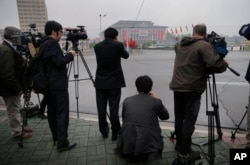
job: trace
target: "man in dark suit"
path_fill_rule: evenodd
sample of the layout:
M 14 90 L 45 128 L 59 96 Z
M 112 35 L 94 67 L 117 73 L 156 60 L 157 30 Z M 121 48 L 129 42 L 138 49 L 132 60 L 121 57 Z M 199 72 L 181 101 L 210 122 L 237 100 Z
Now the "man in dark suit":
M 48 112 L 48 121 L 54 142 L 54 146 L 57 141 L 57 148 L 58 152 L 69 150 L 75 148 L 77 144 L 75 143 L 70 143 L 68 139 L 69 114 L 69 100 L 68 87 L 67 64 L 73 60 L 76 53 L 74 50 L 71 50 L 66 54 L 63 53 L 58 42 L 60 41 L 63 34 L 63 28 L 61 24 L 55 21 L 47 21 L 45 25 L 45 32 L 46 36 L 41 42 L 39 50 L 39 54 L 43 61 L 45 73 L 47 73 L 48 77 L 48 84 L 49 82 L 48 88 L 45 94 L 47 101 L 48 109 L 47 114 Z
M 108 137 L 109 129 L 108 124 L 106 118 L 107 109 L 107 105 L 109 102 L 110 114 L 110 118 L 112 134 L 112 140 L 116 140 L 118 132 L 121 128 L 119 118 L 119 105 L 121 94 L 121 88 L 126 86 L 123 71 L 121 65 L 121 58 L 127 59 L 129 57 L 129 53 L 125 49 L 124 45 L 117 41 L 118 33 L 117 29 L 111 28 L 107 28 L 104 33 L 105 39 L 99 43 L 95 45 L 94 50 L 96 55 L 97 67 L 95 80 L 96 98 L 98 114 L 99 124 L 99 129 L 105 139 Z

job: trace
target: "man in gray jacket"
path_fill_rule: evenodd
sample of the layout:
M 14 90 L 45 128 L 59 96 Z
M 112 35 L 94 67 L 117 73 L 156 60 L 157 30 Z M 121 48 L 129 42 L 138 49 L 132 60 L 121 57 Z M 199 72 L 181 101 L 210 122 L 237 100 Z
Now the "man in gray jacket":
M 16 49 L 16 45 L 15 43 L 20 35 L 21 35 L 21 31 L 15 27 L 9 26 L 4 29 L 4 38 L 3 42 L 0 46 L 0 67 L 1 65 L 0 74 L 0 96 L 2 96 L 6 106 L 9 121 L 9 125 L 11 130 L 12 137 L 17 137 L 28 138 L 32 136 L 32 129 L 24 126 L 22 131 L 22 125 L 21 116 L 19 111 L 21 107 L 20 98 L 23 93 L 24 85 L 24 72 L 26 64 L 20 54 Z
M 176 54 L 174 67 L 172 80 L 170 83 L 170 89 L 174 91 L 174 102 L 175 122 L 176 144 L 176 149 L 180 155 L 185 156 L 190 156 L 192 160 L 192 158 L 199 158 L 200 154 L 198 151 L 194 152 L 191 148 L 192 139 L 191 138 L 195 128 L 194 126 L 196 122 L 198 115 L 200 107 L 201 94 L 205 91 L 206 87 L 207 77 L 207 73 L 221 73 L 225 71 L 228 65 L 219 55 L 215 53 L 214 49 L 210 43 L 204 40 L 207 35 L 206 30 L 206 26 L 203 24 L 197 24 L 193 29 L 193 37 L 184 37 L 180 42 L 175 45 L 175 50 Z
M 123 123 L 122 127 L 120 131 L 116 149 L 117 153 L 129 159 L 138 160 L 136 161 L 145 160 L 149 160 L 160 159 L 162 156 L 162 152 L 164 145 L 163 138 L 161 134 L 161 130 L 159 122 L 159 119 L 166 120 L 170 117 L 168 111 L 161 101 L 152 91 L 153 83 L 152 79 L 149 76 L 145 75 L 144 76 L 140 76 L 136 79 L 135 83 L 138 93 L 138 94 L 131 96 L 126 98 L 123 103 L 122 114 Z

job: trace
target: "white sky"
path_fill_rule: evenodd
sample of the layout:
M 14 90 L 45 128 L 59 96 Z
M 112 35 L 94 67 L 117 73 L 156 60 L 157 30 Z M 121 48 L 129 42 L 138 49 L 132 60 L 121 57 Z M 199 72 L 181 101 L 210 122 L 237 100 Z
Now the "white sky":
M 205 23 L 208 28 L 208 33 L 214 31 L 220 34 L 232 36 L 233 35 L 238 35 L 239 30 L 242 25 L 250 22 L 250 0 L 46 0 L 49 20 L 54 20 L 59 22 L 65 27 L 75 27 L 78 25 L 85 25 L 89 38 L 93 38 L 98 37 L 100 30 L 100 19 L 99 14 L 107 16 L 101 19 L 102 29 L 103 30 L 120 20 L 136 20 L 137 16 L 139 21 L 151 21 L 156 25 L 167 26 L 174 29 L 177 28 L 179 32 L 180 27 L 182 27 L 183 33 L 186 33 L 186 26 L 188 26 L 189 32 L 190 34 L 192 25 L 199 23 Z M 19 27 L 16 0 L 0 0 L 0 29 L 2 29 L 6 26 L 14 26 Z

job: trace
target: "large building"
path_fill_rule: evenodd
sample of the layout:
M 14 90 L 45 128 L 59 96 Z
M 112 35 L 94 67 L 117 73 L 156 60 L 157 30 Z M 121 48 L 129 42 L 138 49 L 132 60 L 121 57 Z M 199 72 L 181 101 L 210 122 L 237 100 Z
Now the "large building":
M 48 20 L 47 9 L 45 2 L 45 0 L 17 0 L 18 15 L 19 17 L 20 29 L 23 31 L 28 31 L 30 28 L 30 24 L 36 24 L 36 28 L 38 31 L 43 33 L 45 24 L 47 21 Z
M 154 23 L 150 21 L 119 21 L 111 26 L 115 28 L 119 31 L 119 40 L 123 41 L 132 39 L 138 43 L 143 42 L 149 42 L 156 41 L 154 42 L 162 41 L 166 39 L 166 32 L 167 26 L 164 26 L 154 25 Z

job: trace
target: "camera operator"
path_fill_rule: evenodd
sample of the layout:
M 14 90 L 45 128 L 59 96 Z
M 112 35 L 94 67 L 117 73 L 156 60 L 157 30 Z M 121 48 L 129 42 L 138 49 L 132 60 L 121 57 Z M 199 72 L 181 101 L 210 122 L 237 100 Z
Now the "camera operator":
M 247 138 L 246 148 L 250 148 L 250 95 L 249 93 L 248 105 L 247 120 L 247 129 L 246 140 Z M 250 40 L 250 23 L 248 24 L 242 25 L 242 26 L 239 31 L 239 34 L 244 37 L 248 40 Z M 250 60 L 248 66 L 247 71 L 245 77 L 245 78 L 248 82 L 250 85 Z
M 74 50 L 70 50 L 65 56 L 63 53 L 58 42 L 61 38 L 63 33 L 63 29 L 61 24 L 55 21 L 48 21 L 45 26 L 45 32 L 46 36 L 41 42 L 39 50 L 38 55 L 40 55 L 43 61 L 45 72 L 48 76 L 48 82 L 49 82 L 47 91 L 44 96 L 47 98 L 48 108 L 47 115 L 48 113 L 48 120 L 51 132 L 54 140 L 54 145 L 57 141 L 57 148 L 58 152 L 61 152 L 67 150 L 73 149 L 76 145 L 76 143 L 69 143 L 68 138 L 69 113 L 69 105 L 68 82 L 67 69 L 66 65 L 73 60 L 76 53 Z
M 192 159 L 192 160 L 196 160 L 200 158 L 200 153 L 197 151 L 193 151 L 191 147 L 192 140 L 191 138 L 193 133 L 195 129 L 195 124 L 199 113 L 201 96 L 206 88 L 207 74 L 210 73 L 221 73 L 225 71 L 228 65 L 226 61 L 221 58 L 215 51 L 211 44 L 205 40 L 207 35 L 207 29 L 205 24 L 197 24 L 193 29 L 192 37 L 184 37 L 180 42 L 176 43 L 175 48 L 176 55 L 174 67 L 172 80 L 170 83 L 170 88 L 174 93 L 174 104 L 175 122 L 176 144 L 175 148 L 178 152 L 180 157 L 188 157 Z
M 13 137 L 17 137 L 28 138 L 32 136 L 32 129 L 24 126 L 22 131 L 22 124 L 20 112 L 21 105 L 20 100 L 21 95 L 24 89 L 24 73 L 26 66 L 26 61 L 22 57 L 20 53 L 16 49 L 16 44 L 20 35 L 21 35 L 21 31 L 15 27 L 9 26 L 4 29 L 4 38 L 3 42 L 0 46 L 0 67 L 1 65 L 0 74 L 0 96 L 2 96 L 6 105 L 9 122 L 9 125 L 11 129 L 11 133 Z

